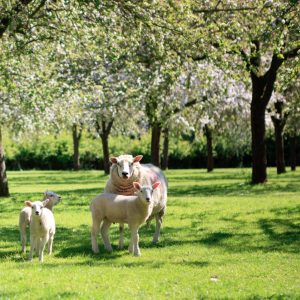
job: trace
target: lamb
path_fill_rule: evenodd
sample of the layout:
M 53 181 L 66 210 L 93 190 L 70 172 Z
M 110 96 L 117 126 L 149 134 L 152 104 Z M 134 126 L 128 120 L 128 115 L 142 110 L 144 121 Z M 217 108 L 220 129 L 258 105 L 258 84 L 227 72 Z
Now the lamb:
M 26 254 L 26 228 L 30 223 L 31 216 L 32 212 L 31 208 L 27 206 L 21 210 L 19 217 L 19 221 L 20 235 L 22 248 L 22 252 Z M 48 199 L 50 200 L 47 203 L 46 207 L 52 211 L 53 211 L 53 207 L 61 201 L 61 196 L 53 192 L 47 190 L 44 193 L 42 201 Z
M 32 209 L 32 214 L 30 222 L 30 251 L 29 260 L 32 261 L 33 255 L 33 251 L 36 250 L 39 256 L 39 260 L 42 264 L 43 260 L 43 256 L 44 250 L 46 243 L 48 243 L 48 253 L 51 254 L 52 250 L 53 241 L 55 233 L 55 222 L 53 214 L 51 210 L 45 207 L 50 200 L 47 199 L 42 202 L 40 201 L 33 202 L 29 201 L 25 201 L 25 204 Z
M 138 182 L 133 182 L 133 186 L 137 194 L 136 196 L 130 196 L 118 195 L 110 193 L 104 193 L 99 195 L 91 201 L 90 207 L 92 215 L 92 220 L 93 222 L 91 231 L 92 249 L 94 253 L 99 253 L 99 248 L 97 242 L 97 235 L 98 235 L 101 223 L 102 223 L 101 229 L 101 233 L 105 248 L 109 253 L 113 250 L 109 239 L 108 232 L 110 225 L 115 222 L 127 223 L 131 231 L 131 238 L 129 246 L 129 252 L 137 256 L 141 255 L 139 247 L 139 236 L 138 232 L 139 228 L 148 218 L 151 214 L 153 209 L 153 199 L 158 190 L 157 189 L 160 184 L 159 180 L 152 185 L 145 185 L 141 186 Z
M 149 224 L 150 220 L 155 217 L 156 221 L 156 227 L 152 242 L 155 244 L 158 242 L 160 235 L 160 231 L 167 204 L 167 181 L 162 171 L 157 167 L 151 164 L 139 164 L 143 156 L 139 155 L 134 157 L 131 155 L 119 155 L 121 156 L 111 158 L 110 160 L 112 164 L 110 171 L 110 177 L 106 185 L 104 192 L 123 195 L 134 195 L 133 181 L 139 182 L 141 185 L 152 184 L 157 181 L 161 182 L 159 189 L 154 198 L 154 205 L 152 213 L 147 222 Z M 119 228 L 120 230 L 119 247 L 121 250 L 124 246 L 124 227 L 121 222 Z

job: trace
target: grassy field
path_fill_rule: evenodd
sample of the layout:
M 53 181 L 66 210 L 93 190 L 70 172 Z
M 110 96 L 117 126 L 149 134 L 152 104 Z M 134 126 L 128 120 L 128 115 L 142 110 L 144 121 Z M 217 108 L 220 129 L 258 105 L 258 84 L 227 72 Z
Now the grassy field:
M 100 255 L 93 255 L 91 251 L 89 230 L 91 222 L 89 203 L 94 196 L 102 191 L 107 178 L 100 171 L 62 172 L 49 171 L 9 172 L 11 198 L 0 199 L 0 299 L 187 299 L 300 299 L 300 171 L 277 176 L 274 170 L 269 171 L 269 181 L 266 185 L 254 186 L 249 185 L 250 169 L 221 169 L 208 174 L 203 170 L 169 170 L 166 174 L 169 180 L 169 200 L 160 242 L 158 246 L 151 246 L 151 240 L 154 229 L 154 221 L 149 229 L 142 227 L 140 231 L 140 239 L 141 257 L 133 257 L 125 250 L 117 251 L 117 225 L 112 226 L 110 234 L 114 250 L 112 254 L 105 253 L 100 239 Z M 47 188 L 62 195 L 63 200 L 55 209 L 57 231 L 54 241 L 54 253 L 51 257 L 46 254 L 44 264 L 39 264 L 36 256 L 32 263 L 28 262 L 28 253 L 24 256 L 20 254 L 20 248 L 18 225 L 18 215 L 25 199 L 40 200 L 43 192 Z

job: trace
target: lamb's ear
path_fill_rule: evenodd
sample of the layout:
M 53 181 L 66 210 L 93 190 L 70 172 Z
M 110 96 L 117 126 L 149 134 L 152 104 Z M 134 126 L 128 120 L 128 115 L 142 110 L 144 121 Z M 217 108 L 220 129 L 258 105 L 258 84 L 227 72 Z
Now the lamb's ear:
M 158 181 L 156 182 L 152 185 L 153 190 L 155 190 L 161 183 Z
M 112 157 L 111 156 L 110 161 L 112 164 L 117 164 L 118 163 L 118 159 L 116 157 Z
M 25 201 L 24 204 L 29 207 L 32 207 L 32 202 L 30 201 Z
M 143 155 L 138 155 L 133 158 L 133 163 L 135 163 L 141 161 L 143 157 Z
M 141 185 L 137 182 L 133 182 L 133 185 L 136 190 L 139 191 L 141 190 Z
M 48 203 L 50 200 L 51 199 L 46 199 L 41 203 L 43 203 L 43 207 L 45 207 Z

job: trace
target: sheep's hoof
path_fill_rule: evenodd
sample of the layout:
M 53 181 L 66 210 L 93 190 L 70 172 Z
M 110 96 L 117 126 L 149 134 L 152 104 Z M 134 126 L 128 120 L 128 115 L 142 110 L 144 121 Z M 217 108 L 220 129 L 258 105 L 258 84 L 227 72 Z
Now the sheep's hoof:
M 158 239 L 157 241 L 156 239 L 152 241 L 153 246 L 154 245 L 158 244 Z
M 123 250 L 124 248 L 124 244 L 119 244 L 118 247 L 119 250 Z
M 134 252 L 134 256 L 141 256 L 141 253 L 139 252 L 135 253 Z

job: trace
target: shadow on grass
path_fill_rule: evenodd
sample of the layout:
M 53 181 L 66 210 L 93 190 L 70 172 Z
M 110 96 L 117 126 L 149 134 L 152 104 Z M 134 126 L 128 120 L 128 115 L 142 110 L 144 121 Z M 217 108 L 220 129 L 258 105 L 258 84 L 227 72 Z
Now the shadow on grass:
M 223 185 L 219 184 L 196 185 L 178 186 L 170 187 L 168 194 L 170 196 L 176 197 L 197 196 L 232 196 L 255 195 L 263 195 L 268 193 L 281 192 L 285 192 L 294 193 L 300 190 L 300 184 L 297 182 L 294 183 L 288 183 L 284 186 L 276 184 L 275 183 L 258 186 L 251 185 L 250 183 L 236 183 Z

